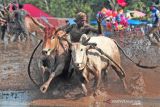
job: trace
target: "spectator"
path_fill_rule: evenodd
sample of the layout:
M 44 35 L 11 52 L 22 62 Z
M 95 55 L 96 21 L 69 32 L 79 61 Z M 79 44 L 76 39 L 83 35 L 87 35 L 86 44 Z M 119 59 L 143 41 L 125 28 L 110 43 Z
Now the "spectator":
M 119 27 L 117 28 L 120 29 L 122 28 L 120 27 L 125 28 L 123 27 L 128 27 L 128 24 L 127 19 L 124 14 L 123 9 L 119 9 L 118 11 L 118 15 L 116 16 L 116 20 L 118 24 Z
M 150 8 L 151 12 L 151 16 L 153 27 L 158 27 L 160 24 L 160 13 L 158 9 L 154 6 L 151 6 Z
M 18 5 L 19 8 L 16 10 L 15 10 L 13 14 L 14 14 L 15 18 L 15 20 L 14 20 L 17 25 L 20 29 L 21 30 L 20 33 L 23 33 L 26 39 L 27 39 L 29 34 L 25 25 L 25 17 L 30 15 L 28 13 L 28 12 L 23 9 L 23 5 L 21 4 Z

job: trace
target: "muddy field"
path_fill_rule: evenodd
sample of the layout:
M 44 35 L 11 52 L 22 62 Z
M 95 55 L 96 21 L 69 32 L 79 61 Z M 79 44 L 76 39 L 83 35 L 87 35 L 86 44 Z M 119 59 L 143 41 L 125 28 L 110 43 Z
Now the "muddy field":
M 37 107 L 41 106 L 58 107 L 63 107 L 67 106 L 76 107 L 107 107 L 105 106 L 114 107 L 130 107 L 134 106 L 143 107 L 160 107 L 160 87 L 159 83 L 160 77 L 160 68 L 152 69 L 143 69 L 136 66 L 130 61 L 122 54 L 122 64 L 127 76 L 127 82 L 130 89 L 130 93 L 129 94 L 125 92 L 119 79 L 115 74 L 113 70 L 111 69 L 108 75 L 108 82 L 101 83 L 100 91 L 100 95 L 95 97 L 91 95 L 85 97 L 81 94 L 81 90 L 78 85 L 78 82 L 76 82 L 76 77 L 73 76 L 70 80 L 66 80 L 62 78 L 57 78 L 53 81 L 53 85 L 51 86 L 46 94 L 42 94 L 38 88 L 32 83 L 28 76 L 27 70 L 29 59 L 34 48 L 36 44 L 29 41 L 27 42 L 23 42 L 9 43 L 6 47 L 1 40 L 0 45 L 0 103 L 0 107 Z M 128 55 L 136 62 L 141 61 L 140 63 L 144 65 L 160 65 L 160 48 L 152 45 L 150 43 L 147 39 L 140 37 L 136 38 L 130 38 L 124 39 L 125 43 L 120 43 L 127 55 Z

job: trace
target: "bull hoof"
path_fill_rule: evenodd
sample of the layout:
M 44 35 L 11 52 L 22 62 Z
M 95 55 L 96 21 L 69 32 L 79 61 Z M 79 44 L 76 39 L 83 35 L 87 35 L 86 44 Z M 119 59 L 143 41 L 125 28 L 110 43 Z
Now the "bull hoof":
M 95 97 L 101 94 L 101 91 L 100 90 L 96 90 L 93 94 L 94 98 Z
M 84 96 L 87 96 L 88 94 L 86 92 L 82 92 Z
M 40 87 L 40 91 L 43 93 L 47 93 L 46 92 L 48 88 L 47 85 L 43 85 Z

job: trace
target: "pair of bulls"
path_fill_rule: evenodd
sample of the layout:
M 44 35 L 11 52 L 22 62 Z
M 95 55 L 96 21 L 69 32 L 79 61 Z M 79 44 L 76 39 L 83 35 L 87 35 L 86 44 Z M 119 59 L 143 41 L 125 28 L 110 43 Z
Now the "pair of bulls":
M 97 94 L 97 90 L 99 86 L 101 79 L 102 71 L 106 71 L 109 65 L 114 69 L 116 73 L 122 81 L 125 89 L 127 89 L 127 87 L 125 79 L 125 73 L 121 65 L 121 62 L 119 48 L 124 52 L 114 40 L 103 36 L 91 37 L 88 39 L 87 35 L 82 35 L 81 40 L 81 42 L 77 43 L 70 43 L 67 38 L 65 33 L 64 33 L 60 31 L 62 33 L 56 32 L 53 37 L 47 38 L 44 39 L 43 46 L 43 50 L 42 52 L 44 56 L 42 68 L 43 73 L 49 70 L 50 74 L 50 75 L 48 79 L 40 88 L 41 92 L 45 93 L 47 90 L 51 82 L 55 77 L 60 75 L 60 74 L 68 72 L 69 68 L 72 64 L 73 65 L 75 70 L 79 74 L 82 88 L 85 95 L 87 95 L 86 81 L 87 82 L 89 82 L 89 74 L 93 74 L 95 78 L 94 89 L 94 93 Z M 134 63 L 138 66 L 144 68 L 154 68 L 156 67 L 151 67 L 143 66 L 137 63 Z M 48 63 L 49 61 L 49 64 L 45 64 Z M 130 58 L 129 59 L 132 61 Z M 70 63 L 71 60 L 71 65 Z

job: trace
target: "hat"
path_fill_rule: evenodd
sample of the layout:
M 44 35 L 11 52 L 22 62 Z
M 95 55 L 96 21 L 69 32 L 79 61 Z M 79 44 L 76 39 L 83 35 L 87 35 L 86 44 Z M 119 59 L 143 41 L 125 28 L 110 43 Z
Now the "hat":
M 76 15 L 75 20 L 76 22 L 80 20 L 87 20 L 87 15 L 85 13 L 81 12 L 80 12 Z

